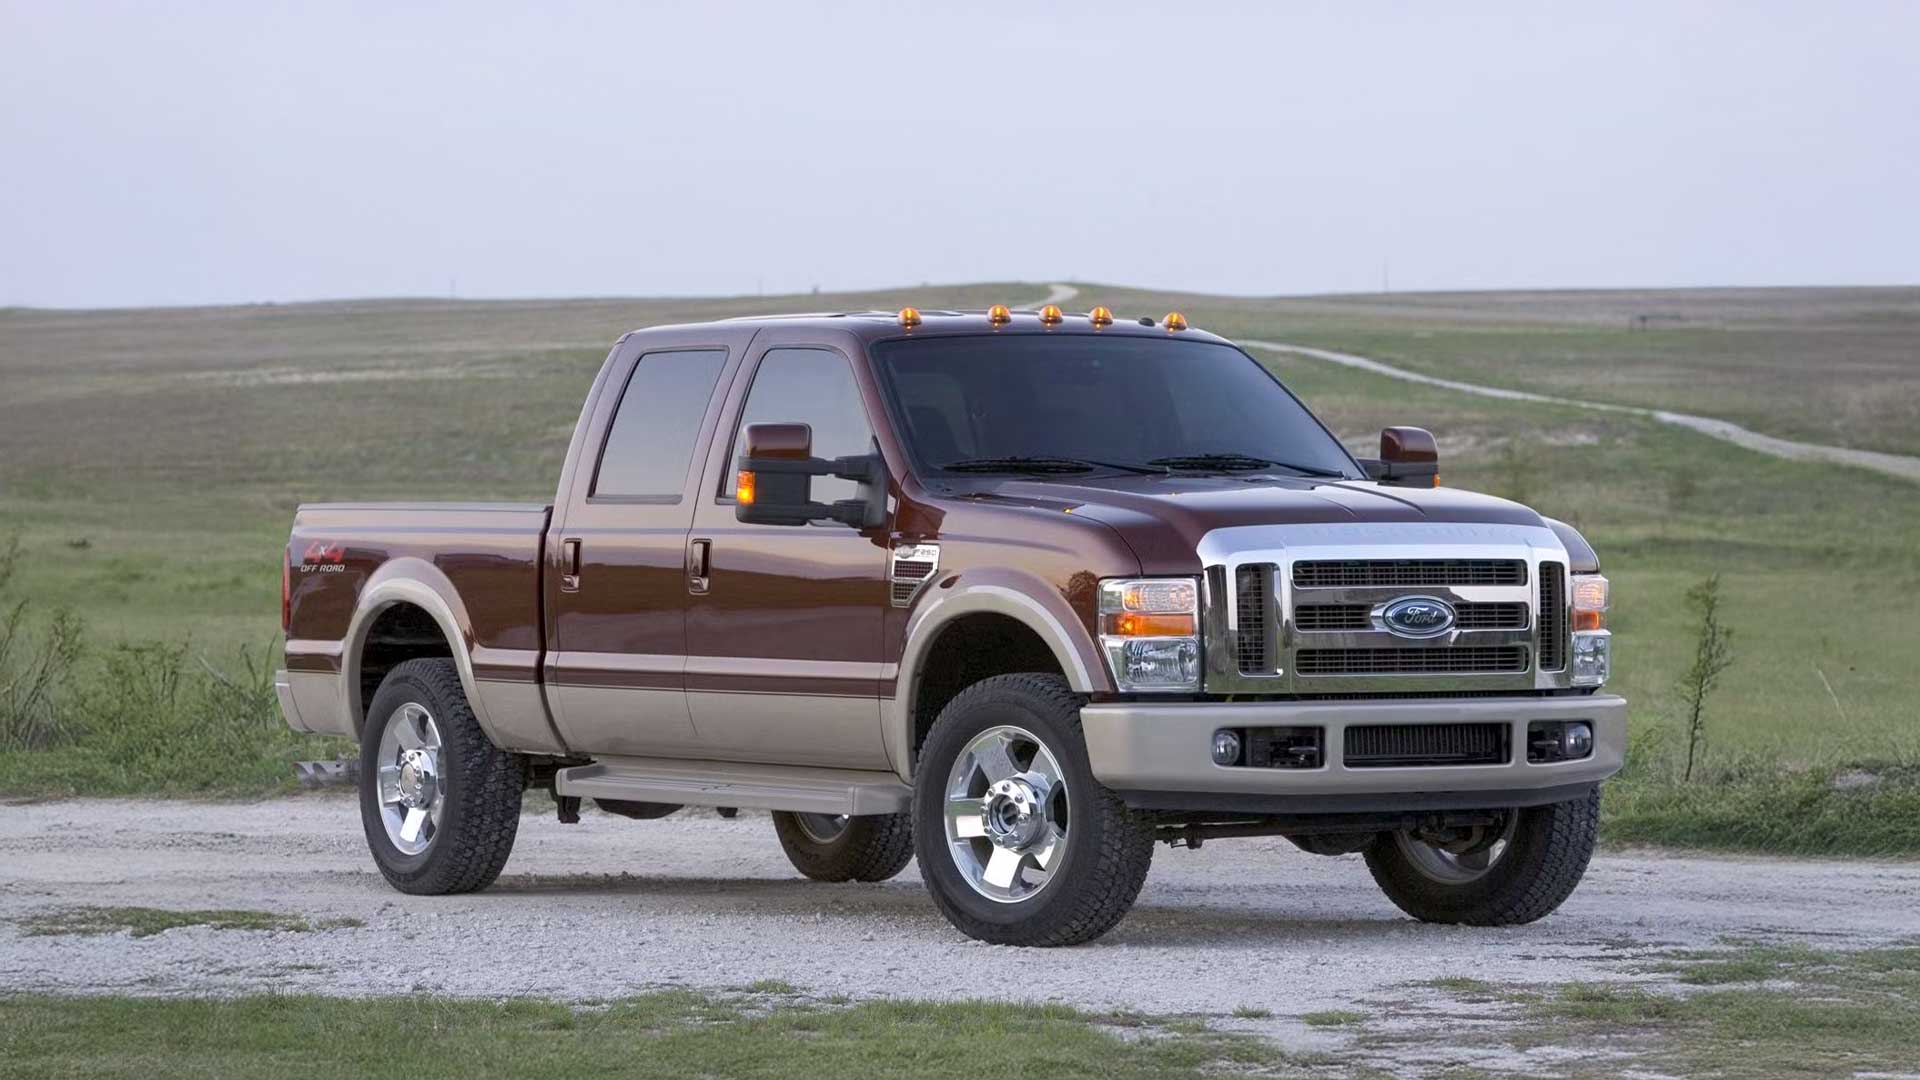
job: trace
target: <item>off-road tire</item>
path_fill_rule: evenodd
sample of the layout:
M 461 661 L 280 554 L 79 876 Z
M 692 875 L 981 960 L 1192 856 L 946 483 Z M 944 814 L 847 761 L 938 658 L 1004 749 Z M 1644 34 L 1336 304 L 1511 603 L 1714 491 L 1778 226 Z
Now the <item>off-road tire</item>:
M 1114 794 L 1096 781 L 1090 769 L 1080 718 L 1081 701 L 1057 674 L 1014 674 L 988 678 L 964 690 L 944 707 L 920 749 L 914 792 L 915 841 L 921 873 L 938 908 L 966 936 L 991 943 L 1026 946 L 1064 946 L 1087 942 L 1110 930 L 1129 911 L 1146 878 L 1154 849 L 1150 829 Z M 1043 740 L 1060 766 L 1067 789 L 1068 821 L 1066 850 L 1052 880 L 1034 896 L 1009 904 L 978 894 L 960 872 L 947 845 L 945 815 L 946 784 L 954 762 L 976 735 L 1001 723 L 1017 725 Z
M 526 775 L 524 759 L 494 747 L 475 719 L 452 660 L 418 659 L 401 663 L 387 675 L 373 699 L 361 738 L 360 796 L 363 827 L 376 864 L 388 883 L 401 892 L 417 895 L 439 895 L 477 891 L 493 883 L 508 860 L 517 834 Z M 403 854 L 388 838 L 378 807 L 378 750 L 383 732 L 399 708 L 408 701 L 424 705 L 433 716 L 442 740 L 441 766 L 445 774 L 445 805 L 436 835 L 427 850 L 417 855 Z
M 1516 811 L 1520 816 L 1507 848 L 1480 879 L 1455 885 L 1434 881 L 1411 863 L 1390 834 L 1382 834 L 1364 855 L 1369 869 L 1384 894 L 1405 913 L 1426 922 L 1480 926 L 1518 925 L 1533 922 L 1555 911 L 1570 895 L 1582 879 L 1595 847 L 1601 795 L 1597 789 L 1578 799 Z
M 789 861 L 804 876 L 821 882 L 882 882 L 897 876 L 915 856 L 911 822 L 909 814 L 867 815 L 848 817 L 844 828 L 830 841 L 820 842 L 805 830 L 795 814 L 774 811 L 772 818 L 776 832 Z

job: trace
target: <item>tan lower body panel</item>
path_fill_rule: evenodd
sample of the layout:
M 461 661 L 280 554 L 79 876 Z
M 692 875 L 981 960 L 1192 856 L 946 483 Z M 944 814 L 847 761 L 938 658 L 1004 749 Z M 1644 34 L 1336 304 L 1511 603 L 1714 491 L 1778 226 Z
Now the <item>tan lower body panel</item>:
M 556 704 L 555 719 L 571 750 L 580 753 L 627 755 L 697 752 L 702 745 L 690 721 L 685 692 L 679 689 L 655 689 L 622 687 L 549 685 L 550 700 Z
M 722 759 L 774 760 L 797 765 L 883 770 L 890 768 L 882 738 L 879 700 L 874 697 L 692 691 L 687 694 L 688 707 L 704 753 Z
M 891 772 L 651 758 L 611 758 L 558 771 L 554 787 L 560 795 L 703 806 L 717 806 L 813 813 L 864 815 L 906 812 L 912 790 Z
M 285 688 L 280 694 L 282 707 L 289 726 L 299 730 L 325 734 L 353 736 L 355 732 L 343 698 L 341 676 L 336 673 L 311 671 L 285 671 L 277 675 L 276 682 L 284 678 Z

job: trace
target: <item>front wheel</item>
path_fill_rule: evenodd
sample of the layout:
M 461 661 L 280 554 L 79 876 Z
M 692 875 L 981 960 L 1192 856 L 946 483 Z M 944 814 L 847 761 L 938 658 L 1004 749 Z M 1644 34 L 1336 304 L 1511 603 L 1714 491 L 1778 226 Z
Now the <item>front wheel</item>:
M 1080 723 L 1078 700 L 1058 675 L 1020 674 L 991 677 L 961 692 L 944 708 L 922 747 L 914 784 L 915 843 L 923 876 L 937 905 L 954 926 L 970 937 L 998 944 L 1049 946 L 1079 944 L 1104 934 L 1128 912 L 1148 874 L 1153 848 L 1152 835 L 1118 798 L 1091 774 Z
M 409 894 L 434 895 L 476 891 L 494 882 L 509 857 L 517 834 L 525 776 L 523 760 L 494 746 L 476 721 L 451 660 L 418 658 L 398 665 L 386 676 L 372 702 L 362 738 L 360 798 L 364 832 L 378 869 L 395 889 Z
M 1600 798 L 1597 788 L 1586 797 L 1540 807 L 1506 811 L 1490 825 L 1440 834 L 1414 834 L 1405 830 L 1381 834 L 1364 854 L 1369 869 L 1384 894 L 1401 910 L 1421 921 L 1482 926 L 1516 925 L 1533 922 L 1555 911 L 1580 883 L 1596 845 Z

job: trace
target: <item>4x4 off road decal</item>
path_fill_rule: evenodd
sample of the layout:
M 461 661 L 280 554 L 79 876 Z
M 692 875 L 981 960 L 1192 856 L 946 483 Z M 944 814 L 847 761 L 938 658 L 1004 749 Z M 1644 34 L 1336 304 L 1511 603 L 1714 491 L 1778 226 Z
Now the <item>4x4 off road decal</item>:
M 305 549 L 299 569 L 304 573 L 336 573 L 345 571 L 344 564 L 346 549 L 343 544 L 314 541 Z

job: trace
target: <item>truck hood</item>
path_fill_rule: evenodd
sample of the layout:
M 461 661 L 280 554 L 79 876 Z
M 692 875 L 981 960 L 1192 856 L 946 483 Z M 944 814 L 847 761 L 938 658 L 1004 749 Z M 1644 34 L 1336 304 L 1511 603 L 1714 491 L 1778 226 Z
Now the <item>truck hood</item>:
M 1530 508 L 1500 498 L 1449 488 L 1423 489 L 1388 487 L 1369 481 L 1220 476 L 1127 476 L 1055 481 L 1009 480 L 976 492 L 976 499 L 1011 501 L 1050 508 L 1100 521 L 1116 530 L 1141 560 L 1144 573 L 1190 574 L 1200 569 L 1196 550 L 1202 537 L 1211 530 L 1233 526 L 1375 522 L 1465 523 L 1545 527 L 1545 521 Z

